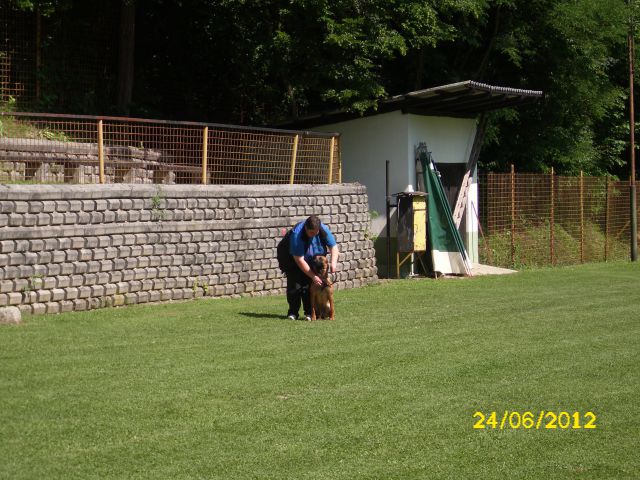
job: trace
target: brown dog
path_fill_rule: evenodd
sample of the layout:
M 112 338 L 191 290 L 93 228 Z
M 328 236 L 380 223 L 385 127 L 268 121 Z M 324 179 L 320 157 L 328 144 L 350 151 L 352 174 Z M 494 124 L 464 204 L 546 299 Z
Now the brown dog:
M 311 316 L 311 320 L 322 319 L 328 318 L 334 321 L 334 313 L 333 288 L 332 283 L 329 277 L 329 265 L 325 256 L 318 255 L 313 258 L 311 267 L 316 274 L 323 280 L 323 286 L 319 286 L 312 282 L 310 288 Z

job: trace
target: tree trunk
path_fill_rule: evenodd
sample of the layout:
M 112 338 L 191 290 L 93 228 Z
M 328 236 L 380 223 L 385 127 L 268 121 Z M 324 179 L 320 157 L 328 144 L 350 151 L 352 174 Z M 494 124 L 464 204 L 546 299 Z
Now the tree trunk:
M 414 90 L 420 90 L 422 86 L 423 78 L 423 74 L 425 59 L 425 54 L 424 47 L 421 47 L 418 53 L 418 57 L 416 74 L 414 86 Z
M 299 118 L 299 111 L 297 102 L 296 98 L 296 94 L 295 90 L 291 84 L 288 84 L 287 87 L 288 92 L 290 101 L 290 105 L 291 111 L 290 111 L 292 118 L 296 119 Z
M 135 25 L 135 4 L 133 0 L 122 0 L 121 8 L 120 29 L 119 60 L 117 98 L 117 111 L 123 114 L 129 114 L 132 95 L 134 76 Z
M 494 26 L 490 40 L 476 73 L 475 79 L 480 81 L 484 80 L 484 76 L 485 76 L 491 54 L 495 46 L 499 30 L 501 9 L 501 6 L 497 6 L 494 22 Z

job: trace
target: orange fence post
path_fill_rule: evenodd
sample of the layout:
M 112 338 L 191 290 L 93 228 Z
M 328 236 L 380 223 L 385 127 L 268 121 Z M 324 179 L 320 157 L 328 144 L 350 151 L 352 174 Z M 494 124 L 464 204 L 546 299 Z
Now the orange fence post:
M 293 184 L 294 183 L 295 171 L 297 156 L 298 147 L 299 141 L 299 136 L 297 133 L 294 138 L 291 157 L 290 178 L 289 184 Z
M 338 166 L 338 183 L 342 183 L 342 165 L 341 161 L 339 161 Z M 336 139 L 336 145 L 339 152 L 339 139 Z
M 208 146 L 208 128 L 206 125 L 203 129 L 203 134 L 202 157 L 202 174 L 201 176 L 202 180 L 202 184 L 206 185 L 208 183 L 207 172 L 207 168 Z
M 103 120 L 98 120 L 98 126 L 97 124 L 98 132 L 98 148 L 99 170 L 99 178 L 100 184 L 105 184 L 104 154 L 103 129 Z
M 332 179 L 333 173 L 334 152 L 335 138 L 336 137 L 331 137 L 330 146 L 330 150 L 329 155 L 330 153 L 329 162 L 328 184 L 332 184 L 333 178 Z
M 495 231 L 493 217 L 493 205 L 495 202 L 493 195 L 493 173 L 489 171 L 487 175 L 486 186 L 486 200 L 485 198 L 486 206 L 486 216 L 487 234 L 490 234 Z

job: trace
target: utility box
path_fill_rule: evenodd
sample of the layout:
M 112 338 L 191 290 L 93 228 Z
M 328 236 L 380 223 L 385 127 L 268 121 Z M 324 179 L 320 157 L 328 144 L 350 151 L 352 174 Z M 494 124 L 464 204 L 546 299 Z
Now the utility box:
M 423 192 L 402 192 L 395 195 L 397 199 L 397 274 L 398 278 L 400 267 L 409 257 L 413 258 L 413 254 L 417 252 L 419 259 L 427 250 L 427 193 Z M 408 254 L 400 261 L 400 253 Z
M 422 252 L 427 250 L 427 194 L 422 192 L 403 192 L 397 194 L 397 210 L 398 214 L 397 241 L 397 248 L 399 252 L 409 253 L 414 252 Z

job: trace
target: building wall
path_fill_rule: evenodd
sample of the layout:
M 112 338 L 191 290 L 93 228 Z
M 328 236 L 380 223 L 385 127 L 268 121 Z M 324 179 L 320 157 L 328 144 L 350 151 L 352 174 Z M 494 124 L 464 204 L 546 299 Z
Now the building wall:
M 369 235 L 367 188 L 354 184 L 327 185 L 194 186 L 190 185 L 0 185 L 0 306 L 16 305 L 25 313 L 47 313 L 210 296 L 284 294 L 285 280 L 277 265 L 276 246 L 286 228 L 316 213 L 334 232 L 342 252 L 335 285 L 337 289 L 356 287 L 375 281 L 377 277 L 374 249 Z
M 385 161 L 390 160 L 390 193 L 402 192 L 411 180 L 413 167 L 408 160 L 411 155 L 407 141 L 409 122 L 408 116 L 396 111 L 313 128 L 317 131 L 341 133 L 340 141 L 342 164 L 342 179 L 346 182 L 360 182 L 368 188 L 370 209 L 378 213 L 379 217 L 372 222 L 372 232 L 376 235 L 383 233 L 385 222 L 386 201 L 385 192 Z
M 421 142 L 425 142 L 429 151 L 431 151 L 436 164 L 441 163 L 467 163 L 472 147 L 476 130 L 476 120 L 465 118 L 439 117 L 408 115 L 409 122 L 408 142 L 412 157 L 415 152 L 415 147 Z
M 372 221 L 371 232 L 377 236 L 384 236 L 386 227 L 385 208 L 385 160 L 390 160 L 390 193 L 402 192 L 410 183 L 416 190 L 415 157 L 415 148 L 421 142 L 425 142 L 432 153 L 436 163 L 467 163 L 472 147 L 476 131 L 476 119 L 422 116 L 396 111 L 317 127 L 313 130 L 340 133 L 343 180 L 350 182 L 360 182 L 368 188 L 370 208 L 380 215 Z M 467 214 L 467 220 L 463 226 L 463 237 L 472 261 L 477 261 L 477 220 Z M 473 201 L 477 212 L 477 188 L 472 188 L 467 209 Z M 395 209 L 392 209 L 392 236 L 395 235 Z
M 430 117 L 426 116 L 410 115 L 409 128 L 409 148 L 413 149 L 421 142 L 425 142 L 432 153 L 436 166 L 440 163 L 467 163 L 471 153 L 477 129 L 477 123 L 475 118 Z M 479 212 L 477 189 L 477 172 L 474 172 L 471 189 L 470 189 L 461 230 L 463 240 L 471 261 L 477 264 L 478 260 L 478 221 L 475 212 Z

